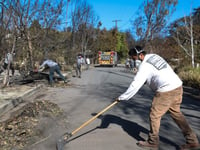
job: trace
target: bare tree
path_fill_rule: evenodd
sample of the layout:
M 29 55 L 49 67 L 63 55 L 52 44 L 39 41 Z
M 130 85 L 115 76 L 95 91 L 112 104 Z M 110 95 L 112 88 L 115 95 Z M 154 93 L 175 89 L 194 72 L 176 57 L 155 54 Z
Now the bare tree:
M 9 33 L 11 32 L 9 32 L 11 29 L 12 25 L 11 21 L 12 23 L 12 15 L 11 11 L 12 11 L 10 8 L 9 4 L 6 4 L 6 0 L 2 0 L 4 1 L 0 2 L 0 47 L 4 49 L 6 48 L 6 44 L 8 46 L 7 38 Z
M 5 0 L 0 3 L 1 7 L 1 32 L 1 41 L 0 43 L 5 42 L 3 43 L 5 44 L 0 44 L 3 48 L 10 49 L 10 48 L 12 45 L 12 49 L 10 50 L 9 51 L 12 56 L 13 56 L 15 49 L 17 36 L 16 35 L 16 27 L 14 23 L 15 21 L 13 16 L 14 16 L 12 12 L 12 7 L 9 2 Z M 7 87 L 5 86 L 9 85 L 10 79 L 9 75 L 10 67 L 11 63 L 9 59 L 8 62 L 5 75 L 4 74 L 3 85 L 2 87 Z M 8 51 L 5 51 L 5 53 L 8 53 Z M 7 46 L 4 45 L 6 45 L 5 43 L 7 43 Z M 5 57 L 4 59 L 6 59 Z
M 96 37 L 97 32 L 96 31 L 94 28 L 97 24 L 98 26 L 98 16 L 96 16 L 91 6 L 88 4 L 86 0 L 75 0 L 73 4 L 72 16 L 71 20 L 72 18 L 72 44 L 73 42 L 72 48 L 74 53 L 80 52 L 84 54 L 85 50 L 87 49 L 89 40 L 90 40 Z
M 21 36 L 24 40 L 25 45 L 23 49 L 27 49 L 29 64 L 30 62 L 29 69 L 30 70 L 32 70 L 34 61 L 33 60 L 33 52 L 35 48 L 33 44 L 33 40 L 37 40 L 43 47 L 51 45 L 47 42 L 48 37 L 48 33 L 50 29 L 53 29 L 57 27 L 57 25 L 60 25 L 61 21 L 61 17 L 63 6 L 63 0 L 56 1 L 45 0 L 41 1 L 37 0 L 27 0 L 23 2 L 18 0 L 14 0 L 16 1 L 12 1 L 12 7 L 15 14 L 15 23 Z M 40 32 L 36 33 L 32 32 L 30 27 L 34 21 L 37 21 L 41 26 L 41 28 L 46 32 L 43 32 L 42 37 Z M 44 52 L 45 51 L 49 48 L 44 48 Z
M 5 32 L 0 32 L 3 33 L 0 37 L 1 42 L 2 44 L 3 37 L 9 33 L 12 37 L 15 40 L 12 40 L 12 50 L 15 50 L 15 46 L 17 45 L 17 41 L 15 41 L 19 38 L 21 42 L 20 44 L 20 48 L 17 50 L 26 50 L 25 52 L 26 54 L 27 52 L 30 65 L 29 66 L 29 70 L 33 70 L 33 52 L 35 48 L 33 44 L 33 40 L 38 38 L 38 40 L 38 41 L 42 42 L 45 41 L 46 37 L 48 37 L 48 31 L 57 27 L 57 25 L 60 25 L 63 6 L 64 5 L 63 0 L 58 0 L 60 1 L 53 2 L 49 0 L 45 0 L 41 1 L 37 0 L 3 0 L 0 4 L 1 11 L 0 18 L 2 22 L 1 21 L 1 26 Z M 41 26 L 44 30 L 43 39 L 44 40 L 40 39 L 37 37 L 42 33 L 33 33 L 31 30 L 31 24 L 36 20 L 37 20 L 37 22 L 41 24 Z M 42 45 L 45 47 L 45 44 Z
M 173 36 L 174 38 L 177 42 L 179 46 L 183 49 L 187 56 L 189 56 L 191 59 L 193 69 L 195 66 L 195 62 L 194 58 L 195 54 L 194 44 L 193 27 L 193 20 L 192 13 L 190 13 L 189 17 L 185 17 L 179 20 L 180 21 L 182 21 L 181 26 L 180 25 L 177 29 L 176 27 L 175 33 L 176 32 L 174 36 Z
M 145 43 L 153 41 L 154 38 L 161 33 L 161 32 L 166 26 L 168 22 L 167 21 L 175 9 L 175 7 L 178 1 L 176 0 L 145 0 L 143 4 L 139 9 L 139 13 L 137 18 L 133 21 L 134 24 L 133 28 L 135 28 L 136 35 L 140 38 L 139 39 L 144 41 Z

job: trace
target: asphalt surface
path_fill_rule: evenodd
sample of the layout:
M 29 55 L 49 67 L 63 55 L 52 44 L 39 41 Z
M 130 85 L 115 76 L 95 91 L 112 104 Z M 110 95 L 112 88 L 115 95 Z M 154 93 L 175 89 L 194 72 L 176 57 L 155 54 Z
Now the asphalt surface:
M 46 91 L 36 99 L 49 100 L 59 105 L 63 109 L 67 116 L 66 123 L 68 127 L 66 130 L 62 129 L 57 129 L 48 134 L 51 135 L 56 135 L 56 137 L 49 138 L 30 147 L 31 150 L 36 150 L 40 149 L 45 150 L 56 150 L 56 139 L 66 132 L 72 132 L 89 119 L 113 102 L 113 100 L 126 90 L 128 86 L 131 82 L 134 76 L 134 75 L 128 72 L 123 68 L 105 68 L 97 67 L 84 71 L 81 78 L 71 78 L 70 86 L 63 88 L 52 88 L 48 87 Z M 96 119 L 87 126 L 83 128 L 70 138 L 64 149 L 69 150 L 107 150 L 105 149 L 114 150 L 141 150 L 136 144 L 138 140 L 147 139 L 149 127 L 148 115 L 153 95 L 152 91 L 147 86 L 143 86 L 141 90 L 131 99 L 128 101 L 120 102 L 111 108 L 100 117 Z M 167 114 L 162 118 L 160 132 L 160 143 L 159 150 L 176 150 L 179 145 L 184 144 L 184 138 L 179 129 L 170 117 L 171 115 Z M 189 88 L 185 88 L 185 91 L 183 101 L 181 108 L 191 126 L 200 138 L 200 100 L 199 93 Z

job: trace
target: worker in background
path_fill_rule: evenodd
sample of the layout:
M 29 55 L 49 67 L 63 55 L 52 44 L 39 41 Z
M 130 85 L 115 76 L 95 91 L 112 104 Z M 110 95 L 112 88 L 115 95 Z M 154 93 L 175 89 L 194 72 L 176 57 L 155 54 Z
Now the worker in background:
M 64 82 L 65 83 L 67 82 L 66 78 L 63 76 L 60 70 L 60 65 L 59 67 L 58 63 L 54 62 L 54 61 L 49 59 L 45 59 L 41 66 L 40 66 L 38 71 L 41 72 L 43 69 L 44 71 L 45 66 L 47 65 L 49 68 L 49 81 L 51 86 L 53 86 L 53 82 L 54 82 L 53 80 L 54 72 L 56 72 Z
M 13 55 L 15 55 L 15 53 L 13 53 L 13 54 L 9 51 L 5 56 L 3 68 L 4 70 L 8 69 L 11 69 L 12 75 L 13 77 L 15 72 L 13 61 Z M 8 67 L 9 65 L 9 68 Z
M 76 69 L 76 76 L 80 78 L 81 78 L 82 66 L 84 64 L 84 60 L 82 56 L 82 55 L 79 54 L 76 59 L 76 66 L 77 64 Z
M 88 57 L 86 59 L 87 69 L 88 71 L 90 64 L 90 59 Z

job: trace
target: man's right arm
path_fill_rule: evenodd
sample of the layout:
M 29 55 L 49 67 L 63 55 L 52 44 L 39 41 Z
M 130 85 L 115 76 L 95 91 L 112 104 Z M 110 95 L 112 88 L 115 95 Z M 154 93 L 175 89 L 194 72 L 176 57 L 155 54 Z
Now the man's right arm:
M 43 65 L 40 65 L 38 71 L 40 72 L 44 70 L 45 68 L 45 64 L 46 66 L 47 61 L 45 61 L 41 64 Z
M 123 94 L 118 97 L 118 100 L 128 100 L 133 97 L 144 84 L 146 81 L 148 77 L 150 72 L 149 71 L 146 65 L 144 65 L 140 67 L 139 70 L 136 75 L 134 79 L 127 90 Z

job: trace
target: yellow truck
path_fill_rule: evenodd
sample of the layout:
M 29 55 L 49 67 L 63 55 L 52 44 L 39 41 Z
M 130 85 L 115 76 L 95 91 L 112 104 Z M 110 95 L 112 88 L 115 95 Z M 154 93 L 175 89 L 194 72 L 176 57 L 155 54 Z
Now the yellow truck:
M 102 51 L 98 51 L 98 64 L 101 66 L 114 66 L 112 67 L 117 66 L 117 60 L 118 62 L 117 56 L 117 52 L 113 51 L 108 51 L 104 52 Z

